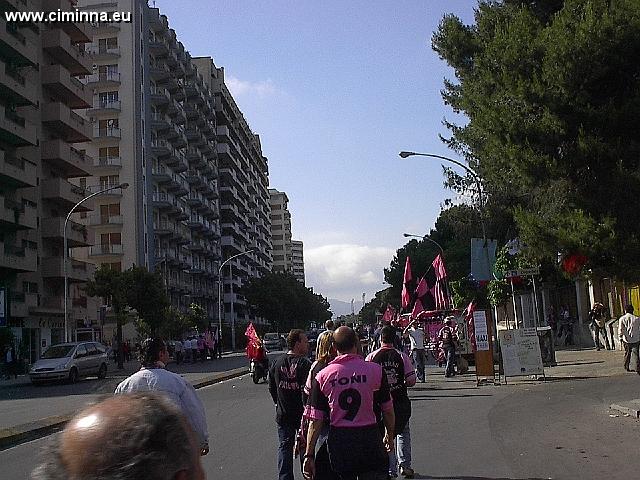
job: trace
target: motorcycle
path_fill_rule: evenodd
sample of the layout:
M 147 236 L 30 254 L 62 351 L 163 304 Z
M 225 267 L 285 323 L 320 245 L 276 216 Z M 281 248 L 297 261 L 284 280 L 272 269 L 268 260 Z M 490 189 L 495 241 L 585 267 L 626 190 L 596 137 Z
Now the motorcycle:
M 250 364 L 250 371 L 252 378 L 253 382 L 256 384 L 260 383 L 260 379 L 264 379 L 266 384 L 268 377 L 268 369 L 266 369 L 264 364 L 255 360 L 256 359 L 251 359 Z

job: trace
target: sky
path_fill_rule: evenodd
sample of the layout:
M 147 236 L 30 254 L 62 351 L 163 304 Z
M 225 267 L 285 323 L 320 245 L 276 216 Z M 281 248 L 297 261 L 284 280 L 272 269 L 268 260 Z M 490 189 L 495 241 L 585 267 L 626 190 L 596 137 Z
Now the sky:
M 438 134 L 448 136 L 442 119 L 456 120 L 456 115 L 443 103 L 440 93 L 445 78 L 454 79 L 453 71 L 431 49 L 431 38 L 444 14 L 452 13 L 471 24 L 476 1 L 468 0 L 206 0 L 157 0 L 149 3 L 158 7 L 192 56 L 211 56 L 218 67 L 225 67 L 225 81 L 254 132 L 260 135 L 263 152 L 269 159 L 270 187 L 287 192 L 292 220 L 293 238 L 304 242 L 306 284 L 323 296 L 361 304 L 362 292 L 368 299 L 385 287 L 383 271 L 406 241 L 403 232 L 423 235 L 431 230 L 445 199 L 454 197 L 454 193 L 444 189 L 441 163 L 421 156 L 401 160 L 397 153 L 404 150 L 438 154 L 460 159 L 440 141 Z

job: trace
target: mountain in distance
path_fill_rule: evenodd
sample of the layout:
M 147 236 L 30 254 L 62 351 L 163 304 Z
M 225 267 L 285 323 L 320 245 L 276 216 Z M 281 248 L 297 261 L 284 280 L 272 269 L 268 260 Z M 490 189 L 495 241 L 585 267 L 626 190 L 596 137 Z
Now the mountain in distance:
M 340 300 L 334 299 L 329 298 L 328 301 L 331 307 L 331 311 L 334 319 L 339 316 L 343 315 L 347 315 L 351 314 L 351 302 L 345 302 Z M 354 311 L 357 315 L 362 307 L 362 302 L 357 300 L 354 303 Z

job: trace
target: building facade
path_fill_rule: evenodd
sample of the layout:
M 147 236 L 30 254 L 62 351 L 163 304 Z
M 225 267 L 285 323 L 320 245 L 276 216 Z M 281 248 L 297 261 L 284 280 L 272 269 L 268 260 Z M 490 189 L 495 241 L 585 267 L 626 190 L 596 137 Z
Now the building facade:
M 8 291 L 9 309 L 8 325 L 16 338 L 21 357 L 28 362 L 35 361 L 45 347 L 65 339 L 63 238 L 65 218 L 70 210 L 91 192 L 75 184 L 74 180 L 86 176 L 93 166 L 93 160 L 76 144 L 92 140 L 93 132 L 90 124 L 76 112 L 91 106 L 91 91 L 76 78 L 91 73 L 93 61 L 91 52 L 84 47 L 91 39 L 87 25 L 75 23 L 44 24 L 7 22 L 2 14 L 0 18 L 0 285 Z M 72 257 L 68 263 L 69 297 L 69 328 L 81 334 L 93 335 L 91 325 L 96 325 L 96 311 L 89 307 L 82 285 L 93 276 L 94 265 Z M 0 3 L 0 10 L 44 11 L 71 10 L 75 4 L 68 0 L 5 0 Z M 85 247 L 94 243 L 90 231 L 80 223 L 71 220 L 66 228 L 69 247 Z M 90 203 L 79 206 L 78 211 L 88 212 L 93 207 Z
M 292 245 L 291 249 L 292 253 L 292 271 L 297 280 L 301 282 L 304 286 L 305 282 L 304 263 L 303 246 L 303 242 L 298 240 L 292 240 Z
M 93 0 L 80 1 L 83 9 L 94 11 L 132 11 L 132 23 L 95 24 L 91 47 L 94 59 L 93 71 L 84 82 L 93 89 L 93 108 L 86 110 L 85 115 L 94 125 L 94 139 L 86 147 L 96 160 L 91 177 L 81 180 L 98 188 L 124 182 L 131 186 L 126 192 L 100 196 L 96 201 L 95 212 L 88 222 L 98 244 L 89 250 L 88 258 L 99 265 L 105 264 L 119 270 L 136 265 L 160 272 L 172 306 L 184 313 L 191 303 L 197 303 L 207 311 L 210 321 L 215 322 L 217 265 L 221 256 L 217 175 L 216 122 L 213 94 L 204 83 L 187 51 L 158 9 L 136 0 L 123 0 L 97 3 Z
M 271 213 L 270 212 L 271 226 L 271 233 L 273 245 L 273 272 L 293 272 L 292 248 L 291 215 L 288 209 L 288 204 L 289 200 L 287 194 L 272 188 L 269 189 Z
M 272 266 L 272 252 L 269 195 L 268 159 L 262 154 L 259 136 L 252 131 L 228 89 L 224 79 L 224 69 L 216 66 L 210 56 L 193 59 L 207 86 L 215 97 L 216 133 L 220 199 L 220 216 L 222 255 L 223 262 L 235 255 L 240 255 L 227 263 L 222 273 L 223 291 L 223 317 L 226 324 L 232 326 L 233 335 L 249 322 L 262 323 L 262 319 L 255 317 L 249 309 L 245 298 L 237 291 L 252 277 L 258 277 L 270 271 Z

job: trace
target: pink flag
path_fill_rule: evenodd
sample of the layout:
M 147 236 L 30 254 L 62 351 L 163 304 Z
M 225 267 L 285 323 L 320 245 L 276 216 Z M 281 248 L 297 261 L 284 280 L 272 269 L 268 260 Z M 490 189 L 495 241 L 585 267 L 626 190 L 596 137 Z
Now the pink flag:
M 412 275 L 410 262 L 410 258 L 407 256 L 405 265 L 403 281 L 403 285 L 409 283 L 412 279 Z
M 446 270 L 444 264 L 441 254 L 438 254 L 432 263 L 436 276 L 436 279 L 440 280 L 446 278 L 447 276 Z
M 382 318 L 383 323 L 384 322 L 390 322 L 394 320 L 395 314 L 395 309 L 389 303 Z
M 245 336 L 247 336 L 250 340 L 254 342 L 257 341 L 258 337 L 257 333 L 252 323 L 249 323 L 245 332 Z
M 423 276 L 420 280 L 416 289 L 416 297 L 420 298 L 421 297 L 422 297 L 427 293 L 429 289 L 426 281 L 424 277 Z
M 409 291 L 408 284 L 412 279 L 411 267 L 410 263 L 410 259 L 407 255 L 405 266 L 403 280 L 403 285 L 401 297 L 401 305 L 403 309 L 406 309 L 410 303 L 411 299 L 411 296 Z
M 413 309 L 411 313 L 411 318 L 414 319 L 424 310 L 423 306 L 419 298 L 417 298 L 414 305 Z

